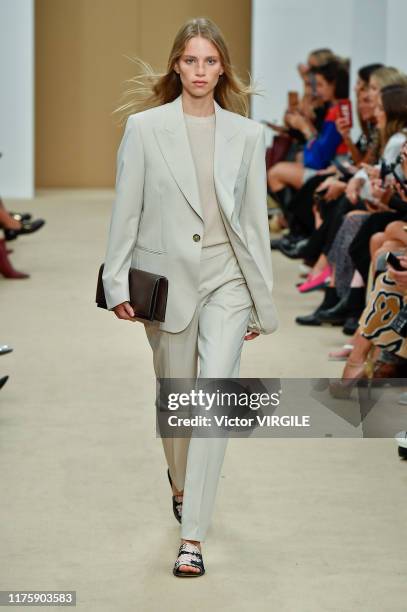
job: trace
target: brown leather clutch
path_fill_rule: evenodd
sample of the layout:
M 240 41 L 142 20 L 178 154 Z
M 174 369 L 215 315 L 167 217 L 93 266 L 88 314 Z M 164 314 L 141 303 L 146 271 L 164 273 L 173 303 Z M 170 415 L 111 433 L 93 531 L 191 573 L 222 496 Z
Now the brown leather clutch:
M 165 315 L 168 291 L 168 280 L 166 277 L 138 269 L 134 268 L 130 268 L 129 273 L 129 287 L 130 303 L 135 313 L 136 317 L 151 321 L 156 320 L 162 323 L 165 319 Z M 107 309 L 107 307 L 102 279 L 104 264 L 101 264 L 99 271 L 96 294 L 96 303 L 98 307 Z

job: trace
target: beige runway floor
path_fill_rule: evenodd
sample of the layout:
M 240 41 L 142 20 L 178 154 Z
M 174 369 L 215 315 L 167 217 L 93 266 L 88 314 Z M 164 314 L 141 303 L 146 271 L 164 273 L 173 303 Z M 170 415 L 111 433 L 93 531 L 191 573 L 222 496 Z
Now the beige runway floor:
M 0 280 L 2 319 L 0 342 L 12 345 L 14 352 L 1 358 L 0 375 L 11 375 L 0 395 L 0 455 L 1 477 L 0 527 L 0 590 L 76 590 L 79 610 L 86 612 L 226 611 L 325 612 L 406 612 L 407 463 L 398 459 L 395 441 L 390 438 L 234 439 L 229 442 L 220 482 L 213 523 L 203 548 L 206 576 L 196 580 L 179 580 L 171 574 L 179 542 L 179 526 L 173 515 L 161 441 L 155 435 L 154 393 L 155 389 L 151 352 L 141 324 L 121 321 L 94 305 L 97 270 L 103 259 L 113 193 L 109 191 L 45 190 L 32 201 L 5 200 L 9 210 L 30 211 L 48 221 L 41 231 L 8 243 L 14 266 L 31 274 L 30 280 Z M 244 344 L 240 377 L 339 377 L 343 364 L 327 361 L 327 352 L 347 341 L 338 328 L 300 328 L 293 323 L 296 314 L 308 314 L 320 301 L 321 293 L 300 296 L 293 287 L 298 278 L 298 264 L 273 253 L 276 302 L 282 323 L 278 332 Z

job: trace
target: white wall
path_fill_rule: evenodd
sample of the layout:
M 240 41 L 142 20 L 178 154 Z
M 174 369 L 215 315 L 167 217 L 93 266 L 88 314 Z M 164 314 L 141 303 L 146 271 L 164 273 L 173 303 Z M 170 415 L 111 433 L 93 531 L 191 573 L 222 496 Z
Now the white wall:
M 263 118 L 280 122 L 286 106 L 288 90 L 301 90 L 302 86 L 296 67 L 299 62 L 305 62 L 309 51 L 321 47 L 329 47 L 345 57 L 350 55 L 351 47 L 351 32 L 349 26 L 351 22 L 353 0 L 313 0 L 309 2 L 301 0 L 252 0 L 252 69 L 253 77 L 266 92 L 265 97 L 253 96 L 253 117 L 258 120 Z M 332 12 L 335 8 L 336 13 L 334 21 Z
M 0 197 L 29 198 L 34 196 L 34 11 L 33 0 L 0 0 L 0 65 L 1 83 L 0 106 L 0 152 L 4 154 L 0 159 Z
M 387 64 L 401 69 L 407 73 L 407 38 L 406 34 L 407 16 L 407 0 L 387 0 L 386 47 L 386 54 Z

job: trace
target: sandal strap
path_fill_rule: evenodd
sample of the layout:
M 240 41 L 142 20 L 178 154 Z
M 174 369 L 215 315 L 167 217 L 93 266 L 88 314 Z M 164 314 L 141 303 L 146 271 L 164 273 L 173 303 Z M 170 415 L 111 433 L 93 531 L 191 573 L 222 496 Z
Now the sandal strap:
M 199 550 L 195 545 L 185 543 L 180 546 L 177 560 L 175 562 L 174 566 L 174 570 L 178 570 L 181 565 L 191 566 L 199 569 L 202 574 L 204 571 L 204 566 L 203 562 L 202 555 Z
M 180 546 L 178 553 L 178 556 L 185 554 L 193 555 L 202 558 L 202 555 L 198 548 L 194 545 L 188 544 L 189 543 L 185 543 Z M 195 548 L 190 548 L 193 546 Z
M 180 518 L 182 515 L 183 502 L 177 502 L 175 498 L 177 497 L 175 496 L 173 496 L 173 504 L 174 512 L 175 510 Z

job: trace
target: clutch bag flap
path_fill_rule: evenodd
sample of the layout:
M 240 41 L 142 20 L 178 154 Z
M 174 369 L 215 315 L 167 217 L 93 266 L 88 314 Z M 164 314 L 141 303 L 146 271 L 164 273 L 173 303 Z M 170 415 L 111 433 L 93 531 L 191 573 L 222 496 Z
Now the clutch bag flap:
M 168 291 L 168 279 L 163 276 L 135 268 L 130 268 L 129 273 L 129 289 L 130 303 L 135 313 L 136 317 L 152 321 L 155 320 L 162 322 L 165 320 L 165 315 Z M 102 279 L 104 264 L 102 264 L 99 270 L 96 295 L 96 302 L 98 307 L 107 309 L 103 283 Z

